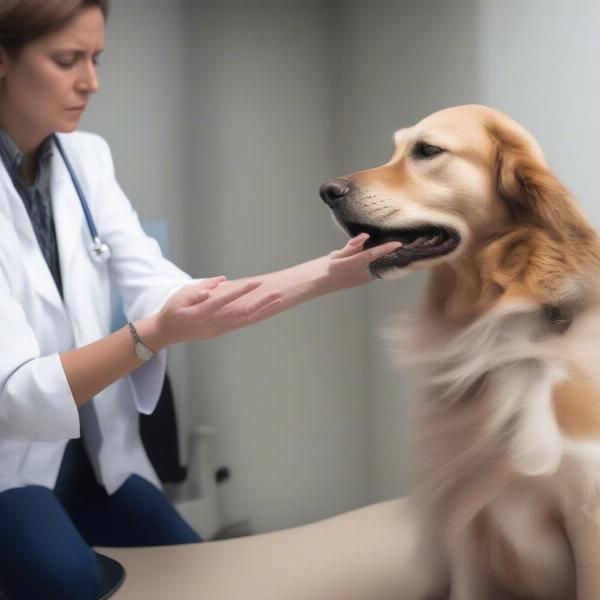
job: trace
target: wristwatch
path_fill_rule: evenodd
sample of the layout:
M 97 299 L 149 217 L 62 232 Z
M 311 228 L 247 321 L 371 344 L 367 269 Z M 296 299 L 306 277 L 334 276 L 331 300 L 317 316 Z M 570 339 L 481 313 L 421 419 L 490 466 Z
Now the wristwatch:
M 132 336 L 134 340 L 134 346 L 136 354 L 141 360 L 146 361 L 150 360 L 154 356 L 154 352 L 149 349 L 141 340 L 133 323 L 129 322 L 128 325 Z

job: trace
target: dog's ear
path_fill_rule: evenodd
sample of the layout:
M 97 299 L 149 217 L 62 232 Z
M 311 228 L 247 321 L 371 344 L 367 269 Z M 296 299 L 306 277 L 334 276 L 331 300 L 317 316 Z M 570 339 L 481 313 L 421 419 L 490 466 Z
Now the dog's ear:
M 540 226 L 553 236 L 561 238 L 574 236 L 588 238 L 591 232 L 591 228 L 567 190 L 547 166 L 531 149 L 522 144 L 506 141 L 498 143 L 496 158 L 496 183 L 499 196 L 518 223 L 524 225 Z
M 490 247 L 489 263 L 494 269 L 493 279 L 504 289 L 526 289 L 528 297 L 535 297 L 543 304 L 559 304 L 572 288 L 572 280 L 580 274 L 596 270 L 600 264 L 597 237 L 593 228 L 568 191 L 546 165 L 538 149 L 517 139 L 497 137 L 498 141 L 496 157 L 496 183 L 498 196 L 505 204 L 515 222 L 509 234 L 497 240 L 497 244 Z

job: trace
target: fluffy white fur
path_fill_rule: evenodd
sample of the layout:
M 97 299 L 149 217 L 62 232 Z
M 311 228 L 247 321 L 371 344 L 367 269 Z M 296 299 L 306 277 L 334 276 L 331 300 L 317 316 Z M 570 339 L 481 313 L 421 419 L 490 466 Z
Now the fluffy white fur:
M 570 457 L 578 456 L 578 444 L 566 444 L 555 422 L 552 404 L 552 388 L 567 372 L 562 358 L 565 339 L 556 335 L 535 304 L 521 302 L 500 307 L 463 329 L 410 314 L 397 319 L 389 331 L 397 364 L 419 370 L 422 381 L 421 392 L 411 405 L 414 506 L 425 513 L 425 521 L 434 526 L 444 544 L 447 561 L 461 553 L 461 536 L 466 536 L 476 516 L 484 509 L 488 509 L 497 529 L 519 553 L 532 591 L 549 600 L 575 598 L 570 551 L 565 537 L 543 526 L 544 510 L 551 510 L 550 502 L 544 507 L 536 490 L 538 480 L 543 477 L 545 494 L 558 494 L 564 484 L 561 469 L 569 469 Z M 582 499 L 588 480 L 585 470 L 578 485 Z M 594 466 L 600 474 L 600 460 Z M 591 444 L 600 454 L 600 445 Z

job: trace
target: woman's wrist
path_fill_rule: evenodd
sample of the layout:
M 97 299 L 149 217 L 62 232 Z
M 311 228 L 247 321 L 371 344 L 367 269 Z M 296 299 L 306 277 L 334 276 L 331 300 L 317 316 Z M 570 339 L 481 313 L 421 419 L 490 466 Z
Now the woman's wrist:
M 292 300 L 292 304 L 302 303 L 333 291 L 336 289 L 332 284 L 331 278 L 328 276 L 327 261 L 327 257 L 320 257 L 298 265 L 286 271 L 282 272 L 283 276 L 280 287 L 286 291 L 285 296 Z M 288 285 L 291 280 L 292 285 Z
M 159 324 L 158 313 L 147 318 L 136 320 L 134 324 L 142 343 L 155 353 L 167 347 L 169 344 L 162 334 Z
M 330 256 L 326 255 L 315 259 L 305 264 L 309 267 L 308 284 L 312 293 L 312 297 L 316 297 L 342 289 L 337 279 L 333 277 L 330 268 Z

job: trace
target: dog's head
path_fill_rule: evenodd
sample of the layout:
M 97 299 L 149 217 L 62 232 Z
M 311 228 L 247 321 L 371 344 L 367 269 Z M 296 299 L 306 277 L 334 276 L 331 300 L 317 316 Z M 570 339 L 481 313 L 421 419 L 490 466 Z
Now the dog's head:
M 590 243 L 595 234 L 565 189 L 548 168 L 539 145 L 529 132 L 502 113 L 484 106 L 468 105 L 446 109 L 433 114 L 412 127 L 399 130 L 395 135 L 395 151 L 387 164 L 327 182 L 320 189 L 321 196 L 331 209 L 336 220 L 351 236 L 365 231 L 371 235 L 365 246 L 370 247 L 392 240 L 401 240 L 404 247 L 370 264 L 371 273 L 383 278 L 393 278 L 416 269 L 432 267 L 443 263 L 454 264 L 487 253 L 499 262 L 506 259 L 504 251 L 519 247 L 515 242 L 504 244 L 501 252 L 488 252 L 492 244 L 518 231 L 521 238 L 541 234 L 547 244 L 556 246 L 566 239 L 567 247 L 560 250 L 577 253 L 583 244 Z

